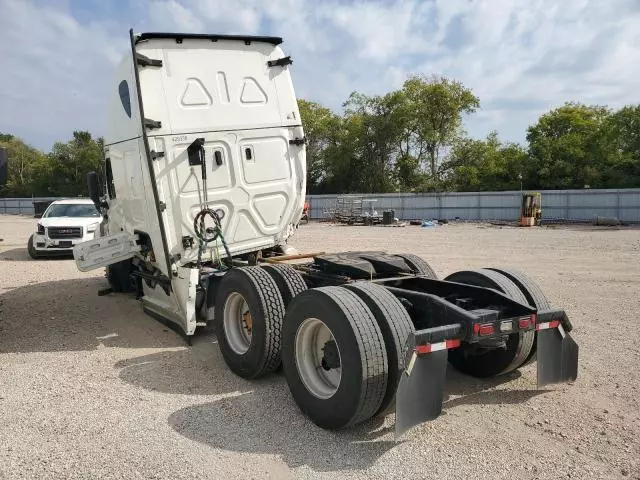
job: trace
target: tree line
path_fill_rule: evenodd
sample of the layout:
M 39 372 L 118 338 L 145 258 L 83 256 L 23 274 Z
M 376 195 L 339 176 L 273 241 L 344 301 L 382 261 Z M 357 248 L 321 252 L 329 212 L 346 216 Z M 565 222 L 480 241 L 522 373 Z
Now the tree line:
M 20 139 L 10 134 L 0 134 L 0 147 L 6 148 L 9 160 L 8 167 L 8 180 L 6 186 L 0 186 L 0 197 L 64 197 L 87 196 L 86 174 L 90 171 L 99 171 L 102 161 L 104 146 L 102 138 L 94 139 L 88 131 L 75 131 L 71 140 L 65 143 L 59 142 L 55 143 L 50 153 L 46 154 L 39 150 L 28 145 Z
M 400 89 L 376 97 L 353 92 L 344 104 L 344 114 L 338 114 L 317 103 L 300 99 L 299 105 L 307 139 L 308 189 L 309 193 L 336 193 L 518 190 L 522 184 L 526 189 L 613 188 L 640 187 L 640 105 L 626 106 L 618 110 L 571 102 L 545 113 L 526 132 L 526 145 L 501 141 L 496 131 L 482 139 L 470 138 L 462 128 L 463 116 L 472 114 L 480 108 L 480 102 L 473 92 L 457 81 L 441 77 L 413 76 Z
M 492 131 L 485 139 L 470 138 L 462 127 L 463 116 L 475 113 L 480 107 L 480 100 L 460 82 L 443 77 L 414 76 L 406 80 L 401 88 L 383 95 L 369 96 L 354 91 L 346 101 L 340 115 L 320 104 L 302 99 L 298 101 L 307 144 L 308 193 L 356 193 L 518 190 L 521 185 L 526 189 L 615 188 L 640 187 L 640 105 L 631 105 L 615 110 L 602 106 L 567 103 L 544 114 L 527 130 L 526 145 L 501 141 L 497 133 Z M 104 144 L 102 138 L 94 139 L 87 131 L 74 131 L 71 141 L 55 143 L 50 153 L 43 153 L 10 134 L 0 134 L 0 146 L 7 149 L 9 156 L 8 183 L 0 187 L 0 196 L 11 197 L 87 195 L 86 172 L 100 169 Z

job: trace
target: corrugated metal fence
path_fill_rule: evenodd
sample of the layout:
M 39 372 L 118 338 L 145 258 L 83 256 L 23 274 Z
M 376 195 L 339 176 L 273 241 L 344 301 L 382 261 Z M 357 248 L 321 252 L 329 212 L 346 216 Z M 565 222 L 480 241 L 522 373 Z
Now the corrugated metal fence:
M 508 192 L 466 192 L 413 194 L 409 193 L 395 194 L 364 194 L 365 198 L 376 201 L 370 204 L 379 212 L 388 209 L 394 209 L 396 218 L 405 219 L 453 219 L 457 217 L 464 220 L 516 220 L 519 216 L 521 197 L 521 191 Z M 640 223 L 640 189 L 604 189 L 602 190 L 564 190 L 542 191 L 542 200 L 543 218 L 591 221 L 595 215 L 618 218 L 625 222 Z M 33 201 L 52 200 L 54 198 L 0 198 L 0 214 L 34 214 Z M 311 195 L 307 197 L 310 203 L 312 219 L 320 219 L 324 217 L 323 213 L 335 203 L 336 195 Z
M 51 201 L 59 198 L 54 197 L 38 197 L 34 198 L 0 198 L 0 214 L 11 214 L 34 215 L 34 202 L 45 201 Z
M 375 200 L 370 205 L 381 214 L 382 210 L 393 209 L 397 218 L 406 220 L 413 219 L 432 219 L 497 220 L 514 221 L 519 218 L 521 199 L 521 191 L 508 191 L 506 192 L 467 192 L 414 194 L 410 193 L 386 194 L 363 194 L 364 199 Z M 624 222 L 640 222 L 640 189 L 604 189 L 600 190 L 557 190 L 541 191 L 543 218 L 583 221 L 592 221 L 595 215 L 609 217 L 615 217 Z M 306 198 L 310 204 L 311 219 L 324 219 L 324 212 L 333 206 L 337 195 L 311 195 Z

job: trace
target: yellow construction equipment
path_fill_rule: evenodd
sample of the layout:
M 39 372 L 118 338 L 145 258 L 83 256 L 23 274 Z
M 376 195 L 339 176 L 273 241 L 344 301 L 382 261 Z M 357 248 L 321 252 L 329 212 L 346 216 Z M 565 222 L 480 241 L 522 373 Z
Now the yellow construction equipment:
M 519 225 L 523 227 L 536 226 L 540 225 L 542 215 L 541 200 L 541 194 L 537 192 L 533 193 L 522 193 L 522 200 Z

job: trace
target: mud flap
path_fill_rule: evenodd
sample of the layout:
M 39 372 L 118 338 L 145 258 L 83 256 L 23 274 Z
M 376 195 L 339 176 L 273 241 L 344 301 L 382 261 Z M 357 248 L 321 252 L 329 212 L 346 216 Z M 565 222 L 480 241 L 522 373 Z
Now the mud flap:
M 414 426 L 429 420 L 437 418 L 442 410 L 443 392 L 446 374 L 448 354 L 447 349 L 424 355 L 418 355 L 415 351 L 412 358 L 410 374 L 406 369 L 401 377 L 396 395 L 396 418 L 395 433 L 398 437 Z
M 575 381 L 577 379 L 578 359 L 578 345 L 565 330 L 562 324 L 558 322 L 552 322 L 549 324 L 538 324 L 537 341 L 537 378 L 538 388 L 542 387 L 549 384 Z M 557 326 L 549 326 L 555 323 L 557 323 Z
M 460 347 L 459 333 L 460 325 L 446 325 L 417 331 L 409 336 L 406 342 L 404 360 L 404 371 L 401 376 L 396 394 L 396 420 L 395 433 L 398 437 L 414 426 L 429 420 L 433 420 L 439 416 L 442 410 L 443 393 L 448 359 L 448 349 Z

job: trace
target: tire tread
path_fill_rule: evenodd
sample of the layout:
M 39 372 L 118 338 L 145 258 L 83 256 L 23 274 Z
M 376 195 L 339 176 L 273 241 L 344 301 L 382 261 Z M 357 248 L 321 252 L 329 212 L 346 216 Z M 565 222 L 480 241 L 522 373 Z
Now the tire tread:
M 416 331 L 408 313 L 399 300 L 385 288 L 379 285 L 368 282 L 354 282 L 343 287 L 359 296 L 369 307 L 377 321 L 384 339 L 388 362 L 388 373 L 389 377 L 385 395 L 376 415 L 386 413 L 394 403 L 396 390 L 403 370 L 403 353 L 406 341 L 410 334 Z
M 388 378 L 387 356 L 384 341 L 382 334 L 372 313 L 363 301 L 354 293 L 342 287 L 331 286 L 316 288 L 331 299 L 344 313 L 346 318 L 349 323 L 359 345 L 363 376 L 363 386 L 361 390 L 358 409 L 348 423 L 343 427 L 348 427 L 369 419 L 377 412 L 382 402 L 386 390 Z
M 260 301 L 264 313 L 265 323 L 265 354 L 262 360 L 261 365 L 252 376 L 252 378 L 259 378 L 275 371 L 279 366 L 281 362 L 281 332 L 285 309 L 284 304 L 277 286 L 275 282 L 268 273 L 259 267 L 255 266 L 243 267 L 235 269 L 241 271 L 252 283 Z
M 395 256 L 402 258 L 409 267 L 418 275 L 437 280 L 438 278 L 435 272 L 429 264 L 421 257 L 414 254 L 405 253 L 401 254 L 395 254 Z
M 283 264 L 269 264 L 261 266 L 270 276 L 274 278 L 280 289 L 281 294 L 286 307 L 293 298 L 307 289 L 307 285 L 302 276 L 299 272 L 289 265 Z M 283 292 L 283 287 L 287 289 Z M 279 283 L 278 279 L 282 280 Z

